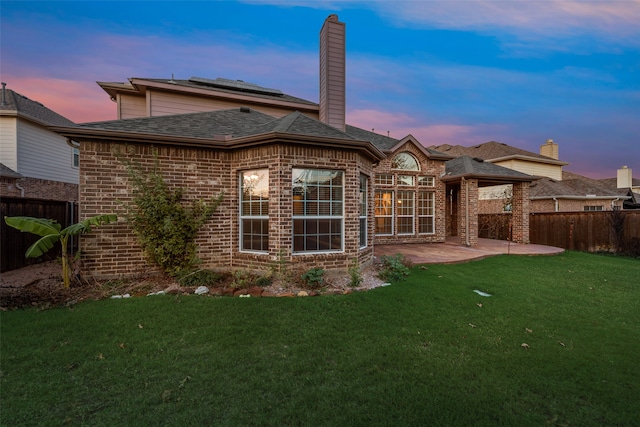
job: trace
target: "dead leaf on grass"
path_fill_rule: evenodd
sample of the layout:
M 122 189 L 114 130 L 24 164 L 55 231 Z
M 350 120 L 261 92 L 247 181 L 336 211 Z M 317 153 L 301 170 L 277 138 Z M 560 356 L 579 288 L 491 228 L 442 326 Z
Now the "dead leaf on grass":
M 477 328 L 475 327 L 477 326 L 471 323 L 468 324 L 468 325 L 473 328 Z
M 533 331 L 531 329 L 527 328 L 525 328 L 525 331 L 528 333 L 532 333 Z
M 529 350 L 530 346 L 526 343 L 522 343 L 521 346 L 523 348 L 526 350 Z

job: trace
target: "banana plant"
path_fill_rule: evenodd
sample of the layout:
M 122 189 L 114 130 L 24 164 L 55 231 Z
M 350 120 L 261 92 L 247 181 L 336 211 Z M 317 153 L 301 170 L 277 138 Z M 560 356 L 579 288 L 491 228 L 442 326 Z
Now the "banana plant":
M 26 258 L 35 258 L 41 256 L 52 248 L 56 242 L 60 241 L 62 249 L 62 274 L 65 288 L 70 288 L 70 265 L 68 257 L 68 243 L 69 237 L 90 232 L 92 226 L 97 226 L 117 221 L 117 216 L 114 214 L 105 214 L 91 217 L 62 229 L 60 224 L 53 220 L 49 219 L 29 217 L 25 216 L 5 217 L 6 224 L 22 232 L 29 232 L 42 237 L 28 248 L 25 254 Z

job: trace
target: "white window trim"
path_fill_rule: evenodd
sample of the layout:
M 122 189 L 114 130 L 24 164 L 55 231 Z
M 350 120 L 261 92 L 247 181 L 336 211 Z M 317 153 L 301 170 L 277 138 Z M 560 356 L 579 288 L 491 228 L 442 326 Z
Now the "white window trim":
M 292 169 L 332 171 L 337 171 L 342 173 L 342 211 L 340 216 L 322 215 L 315 216 L 303 215 L 296 215 L 292 213 L 291 222 L 291 248 L 292 256 L 301 256 L 317 254 L 336 254 L 345 252 L 345 186 L 346 172 L 339 169 L 328 169 L 313 167 L 296 167 Z M 341 226 L 341 249 L 337 250 L 333 249 L 320 251 L 295 251 L 294 246 L 294 223 L 295 219 L 304 220 L 321 219 L 340 220 Z M 294 185 L 292 176 L 291 189 Z M 291 201 L 293 208 L 293 198 Z
M 243 174 L 248 171 L 244 170 L 242 171 L 238 171 L 238 189 L 239 207 L 238 205 L 239 228 L 238 251 L 242 253 L 260 254 L 263 255 L 269 253 L 269 249 L 263 251 L 252 249 L 243 249 L 244 229 L 244 219 L 257 220 L 265 220 L 269 221 L 269 215 L 251 216 L 242 214 L 242 208 L 243 202 L 242 198 L 243 182 Z M 267 177 L 269 177 L 269 168 L 256 168 L 251 170 L 267 170 Z
M 395 221 L 397 222 L 400 218 L 412 218 L 411 224 L 412 228 L 411 232 L 399 232 L 400 226 L 397 227 L 398 231 L 397 235 L 402 236 L 415 235 L 416 233 L 415 227 L 416 213 L 416 192 L 412 190 L 399 190 L 396 192 L 403 192 L 412 193 L 413 197 L 412 198 L 413 202 L 412 211 L 413 211 L 411 215 L 401 215 L 397 212 L 399 212 L 399 208 L 396 209 Z M 396 199 L 400 201 L 399 195 Z
M 383 193 L 391 193 L 391 215 L 375 215 L 374 211 L 374 218 L 391 218 L 391 228 L 390 233 L 378 233 L 374 230 L 375 236 L 393 236 L 395 228 L 395 217 L 394 213 L 395 209 L 395 199 L 396 199 L 394 190 L 376 190 L 374 193 L 374 202 L 375 200 L 375 196 L 378 192 Z

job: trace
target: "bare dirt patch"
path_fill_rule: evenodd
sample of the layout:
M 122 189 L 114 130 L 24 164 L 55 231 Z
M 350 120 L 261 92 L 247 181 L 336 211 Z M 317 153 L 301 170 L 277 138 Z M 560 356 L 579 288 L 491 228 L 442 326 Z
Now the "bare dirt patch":
M 61 306 L 70 306 L 86 300 L 95 300 L 113 297 L 138 297 L 160 292 L 171 294 L 193 294 L 197 287 L 181 287 L 175 279 L 161 276 L 156 276 L 127 280 L 98 281 L 91 278 L 75 276 L 69 289 L 64 289 L 61 274 L 61 267 L 58 261 L 48 261 L 0 274 L 0 309 L 4 310 L 27 307 L 47 308 Z M 297 280 L 293 283 L 275 281 L 272 285 L 261 288 L 256 292 L 255 288 L 250 292 L 246 289 L 236 289 L 231 286 L 231 276 L 211 287 L 207 294 L 212 295 L 240 296 L 250 294 L 254 296 L 296 296 L 304 293 L 311 295 L 347 293 L 372 289 L 381 286 L 384 282 L 378 278 L 376 269 L 372 266 L 362 270 L 362 283 L 357 287 L 351 287 L 348 275 L 327 275 L 325 283 L 321 289 L 310 289 Z

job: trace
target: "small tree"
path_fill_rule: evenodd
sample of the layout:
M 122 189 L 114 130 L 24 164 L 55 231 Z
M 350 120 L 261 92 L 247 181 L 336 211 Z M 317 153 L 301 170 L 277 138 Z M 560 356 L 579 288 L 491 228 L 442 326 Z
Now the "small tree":
M 195 238 L 201 228 L 211 217 L 222 200 L 223 194 L 214 197 L 207 203 L 201 200 L 183 201 L 183 190 L 179 188 L 170 189 L 159 170 L 157 158 L 153 170 L 147 173 L 138 165 L 118 154 L 118 158 L 125 165 L 133 190 L 132 203 L 125 206 L 127 223 L 130 223 L 149 261 L 157 265 L 169 275 L 176 276 L 194 267 L 197 263 Z
M 114 214 L 105 214 L 92 217 L 62 229 L 60 224 L 53 220 L 49 219 L 28 217 L 24 216 L 12 217 L 5 217 L 5 222 L 10 226 L 24 232 L 29 232 L 42 237 L 28 248 L 25 254 L 26 258 L 35 258 L 41 256 L 52 248 L 56 242 L 60 241 L 62 252 L 62 273 L 65 289 L 70 287 L 68 247 L 69 237 L 86 233 L 91 231 L 91 227 L 106 224 L 117 221 L 117 216 Z

